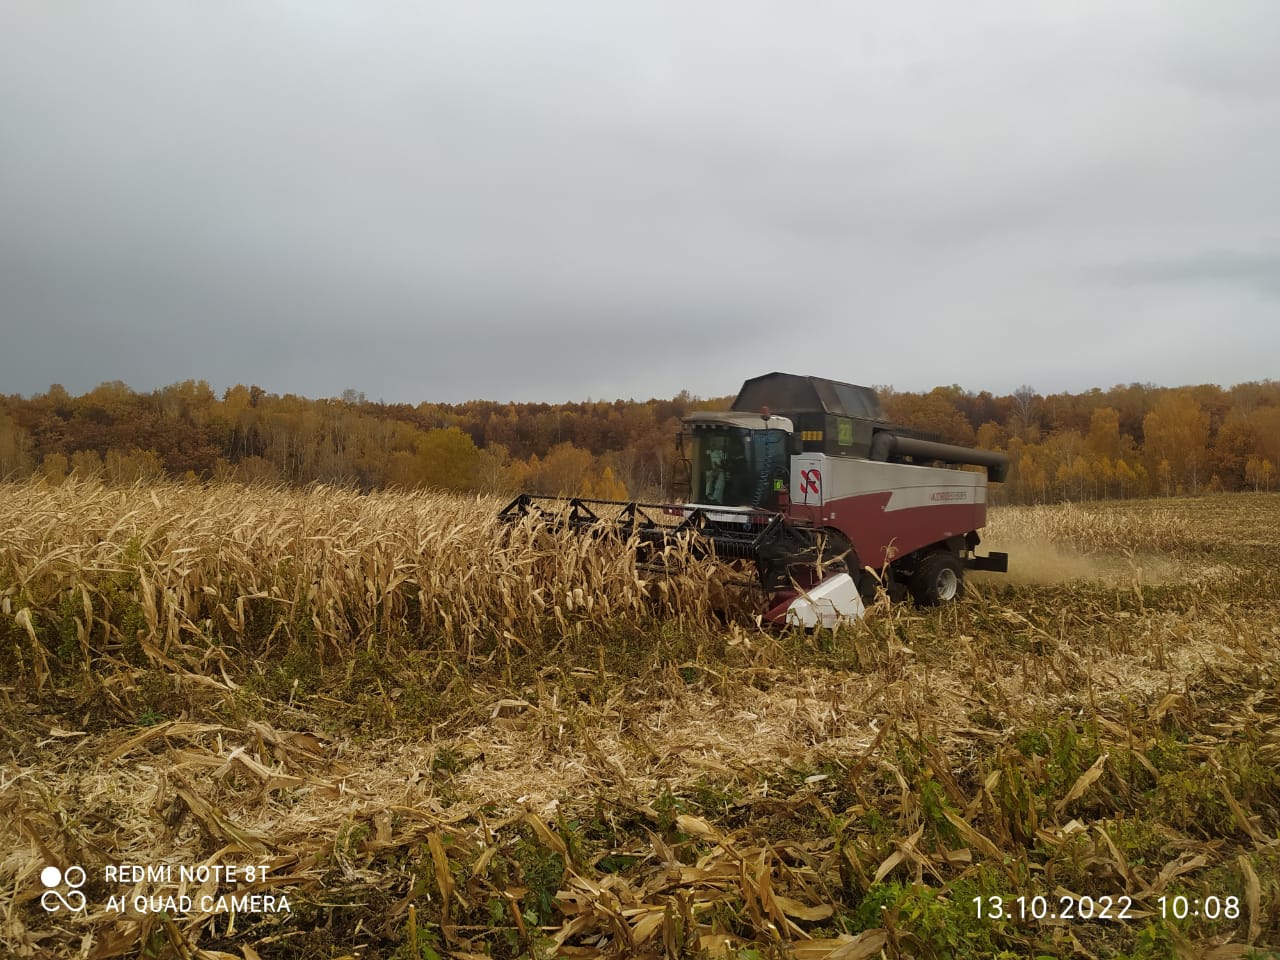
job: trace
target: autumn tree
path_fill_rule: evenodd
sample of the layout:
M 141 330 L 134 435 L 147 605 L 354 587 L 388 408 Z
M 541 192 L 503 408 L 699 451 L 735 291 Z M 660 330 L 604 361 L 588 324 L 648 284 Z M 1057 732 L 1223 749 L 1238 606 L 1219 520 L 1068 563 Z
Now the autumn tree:
M 629 494 L 626 486 L 615 476 L 611 467 L 606 464 L 593 484 L 594 494 L 597 498 L 609 500 L 626 500 Z
M 40 473 L 51 485 L 59 485 L 66 479 L 69 468 L 69 460 L 63 453 L 56 452 L 45 455 L 41 462 Z
M 1198 490 L 1200 471 L 1205 461 L 1209 436 L 1209 418 L 1192 395 L 1184 391 L 1171 391 L 1162 396 L 1143 421 L 1144 449 L 1148 462 L 1153 465 L 1167 494 L 1170 488 L 1185 485 L 1194 493 Z
M 1022 453 L 1019 464 L 1019 500 L 1026 503 L 1037 502 L 1044 502 L 1048 500 L 1048 472 L 1039 447 L 1029 444 Z
M 1030 385 L 1023 384 L 1015 390 L 1012 396 L 1014 414 L 1010 427 L 1011 432 L 1029 442 L 1037 442 L 1040 438 L 1039 423 L 1037 413 L 1038 396 Z
M 1268 458 L 1255 456 L 1249 458 L 1246 465 L 1246 481 L 1252 485 L 1255 492 L 1264 491 L 1269 491 L 1275 472 L 1274 464 Z
M 1121 499 L 1134 495 L 1137 478 L 1133 469 L 1124 459 L 1115 462 L 1114 472 Z
M 96 450 L 80 450 L 73 453 L 70 457 L 70 467 L 71 475 L 82 480 L 93 480 L 102 478 L 105 467 L 101 456 Z
M 512 475 L 511 465 L 512 461 L 509 451 L 505 444 L 491 442 L 477 453 L 476 480 L 478 489 L 486 493 L 500 493 L 515 492 L 509 485 Z
M 33 464 L 31 453 L 31 443 L 29 434 L 19 425 L 14 417 L 0 412 L 0 479 L 30 474 Z
M 591 482 L 594 463 L 590 453 L 569 443 L 562 443 L 553 447 L 529 479 L 534 492 L 547 495 L 591 495 Z
M 452 427 L 445 429 L 435 429 L 430 431 L 419 441 L 413 478 L 416 484 L 451 491 L 467 491 L 475 489 L 477 468 L 479 464 L 479 452 L 471 438 L 457 427 Z
M 1102 407 L 1094 410 L 1091 416 L 1089 430 L 1085 443 L 1091 457 L 1096 460 L 1107 459 L 1114 462 L 1125 454 L 1119 426 L 1120 419 L 1118 411 L 1110 407 Z
M 127 451 L 109 450 L 104 460 L 105 476 L 109 483 L 124 485 L 153 482 L 164 477 L 165 473 L 164 464 L 160 456 L 154 451 L 135 448 Z
M 979 448 L 990 450 L 1004 450 L 1009 440 L 1008 432 L 1001 424 L 990 420 L 982 423 L 976 432 L 975 441 Z
M 1237 412 L 1225 420 L 1219 428 L 1208 455 L 1208 466 L 1222 478 L 1226 489 L 1237 490 L 1246 486 L 1246 464 L 1251 456 L 1256 456 L 1258 441 L 1254 426 L 1248 417 Z
M 938 435 L 945 442 L 971 446 L 975 440 L 974 428 L 955 406 L 950 388 L 937 388 L 928 394 L 894 393 L 882 401 L 882 406 L 889 419 L 895 423 L 917 430 Z
M 1274 464 L 1280 464 L 1280 406 L 1266 406 L 1257 408 L 1249 414 L 1247 419 L 1255 439 L 1255 448 L 1258 455 Z
M 1101 457 L 1092 461 L 1091 468 L 1097 489 L 1096 495 L 1105 499 L 1109 497 L 1116 477 L 1115 462 L 1105 457 Z

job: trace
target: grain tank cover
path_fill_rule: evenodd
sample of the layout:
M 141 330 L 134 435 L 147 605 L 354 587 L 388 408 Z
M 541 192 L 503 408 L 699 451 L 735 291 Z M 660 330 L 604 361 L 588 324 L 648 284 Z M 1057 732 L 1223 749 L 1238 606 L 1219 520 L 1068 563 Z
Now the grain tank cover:
M 764 406 L 793 420 L 804 451 L 847 457 L 868 457 L 874 432 L 889 426 L 873 389 L 867 387 L 816 377 L 775 372 L 745 381 L 733 405 L 732 411 L 757 412 Z
M 746 380 L 730 409 L 742 412 L 758 412 L 763 405 L 780 413 L 791 414 L 802 413 L 821 414 L 881 421 L 885 420 L 875 391 L 871 388 L 823 378 L 775 372 Z

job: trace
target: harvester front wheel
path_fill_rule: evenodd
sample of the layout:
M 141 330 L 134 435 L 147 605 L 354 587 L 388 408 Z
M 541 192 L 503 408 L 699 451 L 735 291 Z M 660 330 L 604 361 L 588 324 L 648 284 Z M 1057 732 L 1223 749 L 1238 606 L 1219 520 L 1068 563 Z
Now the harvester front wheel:
M 950 553 L 936 552 L 922 558 L 910 581 L 910 590 L 915 603 L 922 606 L 932 606 L 958 599 L 964 592 L 963 567 L 959 559 Z

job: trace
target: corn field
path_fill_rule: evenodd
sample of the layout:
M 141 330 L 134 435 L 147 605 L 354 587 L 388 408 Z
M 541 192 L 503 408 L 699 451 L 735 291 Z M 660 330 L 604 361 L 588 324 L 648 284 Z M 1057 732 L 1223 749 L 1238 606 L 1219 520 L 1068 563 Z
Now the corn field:
M 536 520 L 497 524 L 498 501 L 437 495 L 188 485 L 113 487 L 0 485 L 0 955 L 58 958 L 171 957 L 179 960 L 486 957 L 706 957 L 847 960 L 964 957 L 1247 958 L 1280 947 L 1280 648 L 1280 495 L 1248 495 L 995 510 L 983 539 L 1010 552 L 1010 576 L 975 575 L 962 602 L 938 609 L 874 603 L 864 620 L 833 633 L 771 632 L 723 615 L 723 574 L 671 547 L 665 578 L 637 566 L 624 543 L 556 535 Z M 74 914 L 45 907 L 47 868 L 84 870 L 85 909 Z M 182 879 L 181 868 L 252 865 L 265 875 Z M 151 865 L 153 874 L 120 878 L 123 865 Z
M 69 483 L 59 487 L 7 486 L 0 502 L 0 604 L 24 637 L 10 629 L 5 650 L 19 677 L 39 691 L 48 683 L 57 653 L 87 663 L 140 662 L 187 665 L 202 670 L 300 648 L 324 665 L 391 641 L 465 659 L 491 655 L 496 646 L 513 645 L 543 653 L 560 638 L 599 624 L 641 623 L 652 617 L 705 623 L 712 568 L 688 565 L 679 545 L 668 548 L 666 559 L 678 576 L 647 579 L 638 573 L 627 545 L 552 534 L 535 519 L 501 525 L 495 518 L 501 504 L 489 499 L 415 493 L 363 494 L 319 487 L 304 492 L 235 486 L 155 486 L 112 489 L 94 484 Z

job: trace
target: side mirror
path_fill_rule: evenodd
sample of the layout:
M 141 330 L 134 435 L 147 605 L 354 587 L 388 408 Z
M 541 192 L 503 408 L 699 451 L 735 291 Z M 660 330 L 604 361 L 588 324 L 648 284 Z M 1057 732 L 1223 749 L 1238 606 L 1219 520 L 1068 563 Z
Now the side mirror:
M 803 442 L 802 435 L 797 431 L 789 435 L 788 442 L 789 455 L 798 455 L 803 453 Z

